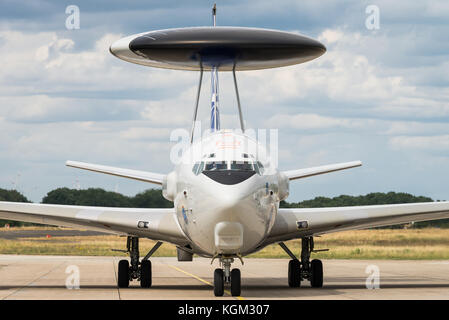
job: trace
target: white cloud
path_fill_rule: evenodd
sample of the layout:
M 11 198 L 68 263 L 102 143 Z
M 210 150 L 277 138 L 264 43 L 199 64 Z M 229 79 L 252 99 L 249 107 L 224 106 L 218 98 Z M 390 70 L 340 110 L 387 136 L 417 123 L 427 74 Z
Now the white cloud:
M 319 39 L 320 41 L 328 43 L 333 43 L 341 40 L 344 36 L 343 32 L 339 30 L 334 30 L 328 29 L 324 31 L 323 31 L 320 36 Z
M 449 128 L 447 124 L 443 122 L 429 122 L 403 121 L 389 121 L 386 130 L 382 132 L 388 135 L 417 135 L 422 134 L 433 135 L 438 134 L 445 133 L 449 132 Z
M 440 99 L 443 97 L 418 97 L 409 97 L 405 96 L 393 97 L 391 101 L 386 101 L 373 109 L 379 114 L 386 114 L 394 116 L 404 116 L 416 118 L 432 118 L 445 116 L 449 116 L 449 101 Z
M 442 135 L 438 136 L 400 136 L 394 137 L 390 139 L 390 143 L 393 147 L 397 148 L 418 149 L 430 149 L 444 151 L 449 151 L 449 135 Z
M 266 123 L 266 126 L 272 128 L 281 128 L 306 129 L 319 129 L 339 127 L 342 128 L 359 128 L 363 127 L 367 120 L 351 119 L 347 119 L 323 116 L 316 114 L 296 114 L 292 115 L 286 114 L 278 114 L 269 118 Z
M 120 136 L 126 139 L 133 140 L 154 139 L 163 140 L 167 141 L 167 139 L 170 135 L 171 130 L 167 128 L 158 128 L 138 127 L 133 127 L 120 132 Z

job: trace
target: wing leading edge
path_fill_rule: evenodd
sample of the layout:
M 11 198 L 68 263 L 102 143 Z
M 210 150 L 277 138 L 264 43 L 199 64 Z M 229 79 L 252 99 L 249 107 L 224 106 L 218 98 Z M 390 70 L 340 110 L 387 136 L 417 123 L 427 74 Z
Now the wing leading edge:
M 188 242 L 176 219 L 174 208 L 164 209 L 148 209 L 104 207 L 74 206 L 41 204 L 8 202 L 0 202 L 0 219 L 4 219 L 36 223 L 60 226 L 80 228 L 114 234 L 131 235 L 170 242 L 179 245 L 184 245 Z
M 126 169 L 108 166 L 72 161 L 67 161 L 66 166 L 102 173 L 133 179 L 151 183 L 162 185 L 163 183 L 164 175 L 160 174 L 142 171 Z
M 347 207 L 319 208 L 280 208 L 270 235 L 264 245 L 275 242 L 288 240 L 300 237 L 330 233 L 339 231 L 360 229 L 413 222 L 443 219 L 449 217 L 449 202 L 432 202 L 428 203 L 421 203 L 403 204 Z
M 290 179 L 288 180 L 293 180 L 323 174 L 353 168 L 358 167 L 362 165 L 362 161 L 354 161 L 350 162 L 342 163 L 320 166 L 302 169 L 292 170 L 282 172 Z

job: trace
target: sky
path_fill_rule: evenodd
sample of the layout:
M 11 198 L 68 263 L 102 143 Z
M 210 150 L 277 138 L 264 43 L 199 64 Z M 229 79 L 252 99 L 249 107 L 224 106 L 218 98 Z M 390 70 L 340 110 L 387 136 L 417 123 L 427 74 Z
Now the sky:
M 428 196 L 436 200 L 449 200 L 449 37 L 449 2 L 445 0 L 423 1 L 264 1 L 217 1 L 217 25 L 268 28 L 299 33 L 321 41 L 328 49 L 322 57 L 308 63 L 282 68 L 238 73 L 240 96 L 247 128 L 279 129 L 279 169 L 286 170 L 357 160 L 363 161 L 363 167 L 291 182 L 289 201 L 299 201 L 319 196 L 358 195 L 373 192 L 396 191 Z M 132 195 L 154 186 L 144 183 L 65 167 L 65 160 L 81 161 L 168 174 L 172 169 L 169 153 L 175 142 L 170 142 L 170 133 L 177 128 L 190 128 L 198 78 L 198 72 L 157 69 L 130 64 L 112 56 L 108 50 L 112 42 L 128 35 L 159 29 L 210 25 L 213 1 L 88 1 L 0 0 L 0 176 L 0 188 L 17 189 L 37 203 L 51 190 L 58 187 L 97 187 Z M 232 76 L 224 72 L 220 77 L 220 111 L 222 115 L 222 127 L 235 128 L 239 126 Z M 210 75 L 205 74 L 199 116 L 208 127 Z M 80 29 L 66 29 L 66 8 L 74 4 L 80 9 Z M 378 28 L 368 28 L 372 12 L 366 9 L 371 4 L 378 9 Z

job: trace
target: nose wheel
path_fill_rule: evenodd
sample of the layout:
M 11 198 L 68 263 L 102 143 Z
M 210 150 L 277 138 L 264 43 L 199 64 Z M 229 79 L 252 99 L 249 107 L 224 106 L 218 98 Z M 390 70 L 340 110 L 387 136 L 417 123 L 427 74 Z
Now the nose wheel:
M 231 272 L 231 295 L 234 296 L 240 296 L 241 292 L 241 273 L 239 269 L 233 269 Z
M 223 296 L 224 292 L 224 274 L 223 269 L 218 269 L 217 267 L 214 272 L 214 295 L 217 296 Z
M 241 293 L 241 273 L 239 269 L 235 268 L 231 270 L 231 263 L 235 260 L 232 258 L 221 258 L 220 261 L 223 267 L 215 269 L 214 274 L 214 295 L 218 297 L 223 296 L 224 290 L 225 285 L 230 285 L 231 296 L 239 296 Z

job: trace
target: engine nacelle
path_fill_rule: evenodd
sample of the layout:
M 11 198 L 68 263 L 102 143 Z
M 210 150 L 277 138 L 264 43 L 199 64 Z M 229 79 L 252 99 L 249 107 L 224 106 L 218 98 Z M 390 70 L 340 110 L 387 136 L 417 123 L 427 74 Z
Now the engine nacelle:
M 164 177 L 162 188 L 163 193 L 163 197 L 168 200 L 173 202 L 176 196 L 177 192 L 177 175 L 175 171 L 171 171 L 168 175 Z

